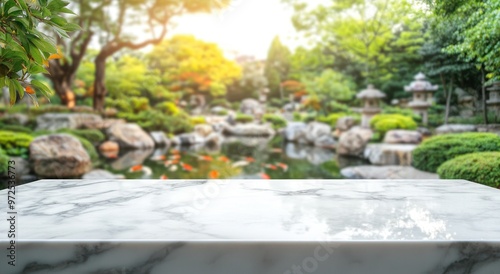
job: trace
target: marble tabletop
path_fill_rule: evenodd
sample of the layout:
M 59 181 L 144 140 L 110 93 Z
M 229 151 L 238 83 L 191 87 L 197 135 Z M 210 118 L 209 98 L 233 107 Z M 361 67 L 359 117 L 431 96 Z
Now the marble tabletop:
M 60 241 L 135 241 L 279 241 L 293 242 L 327 240 L 332 241 L 500 241 L 500 190 L 462 180 L 247 180 L 42 180 L 17 187 L 16 199 L 19 241 L 55 240 Z M 0 211 L 7 212 L 7 190 L 1 190 L 0 195 Z M 7 241 L 7 225 L 1 225 L 0 230 L 0 241 Z

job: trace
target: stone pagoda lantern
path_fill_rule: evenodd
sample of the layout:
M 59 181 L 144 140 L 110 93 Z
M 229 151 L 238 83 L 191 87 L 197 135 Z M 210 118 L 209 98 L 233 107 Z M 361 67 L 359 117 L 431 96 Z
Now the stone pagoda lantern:
M 498 82 L 494 82 L 492 86 L 488 88 L 489 94 L 489 100 L 486 102 L 489 107 L 493 110 L 495 114 L 495 118 L 496 118 L 500 117 L 500 81 L 496 81 Z
M 361 126 L 368 128 L 370 127 L 370 121 L 372 117 L 381 112 L 380 103 L 380 99 L 387 97 L 384 93 L 376 89 L 375 89 L 373 85 L 368 85 L 367 89 L 363 90 L 358 94 L 357 93 L 357 98 L 363 100 L 364 104 L 362 111 L 362 121 Z
M 432 105 L 434 101 L 433 97 L 433 93 L 438 89 L 438 85 L 432 85 L 430 82 L 426 81 L 426 77 L 423 73 L 419 73 L 415 76 L 414 80 L 409 86 L 405 86 L 405 91 L 413 93 L 413 100 L 407 105 L 413 109 L 415 113 L 421 116 L 424 125 L 428 125 L 428 110 Z

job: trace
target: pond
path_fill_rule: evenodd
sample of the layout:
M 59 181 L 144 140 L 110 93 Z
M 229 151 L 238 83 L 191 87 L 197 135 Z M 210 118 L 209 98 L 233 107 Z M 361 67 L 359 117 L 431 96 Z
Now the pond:
M 364 165 L 368 163 L 360 159 L 344 158 L 338 157 L 333 150 L 289 143 L 284 143 L 280 136 L 273 139 L 255 138 L 230 137 L 225 139 L 223 144 L 218 147 L 195 146 L 166 148 L 165 149 L 124 151 L 117 159 L 101 158 L 101 168 L 116 174 L 120 174 L 129 179 L 204 179 L 208 178 L 233 179 L 241 178 L 254 179 L 341 179 L 340 169 L 347 166 Z

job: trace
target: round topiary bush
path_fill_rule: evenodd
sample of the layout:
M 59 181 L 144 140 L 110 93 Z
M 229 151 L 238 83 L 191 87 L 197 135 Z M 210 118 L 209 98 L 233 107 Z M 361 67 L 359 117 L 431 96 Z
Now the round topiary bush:
M 370 126 L 383 137 L 387 131 L 395 129 L 399 129 L 414 130 L 417 128 L 417 123 L 410 117 L 398 114 L 378 114 L 373 117 L 370 122 Z
M 266 114 L 263 116 L 263 120 L 272 124 L 274 129 L 278 129 L 283 128 L 287 126 L 287 121 L 282 116 L 271 114 Z
M 479 153 L 474 153 L 462 155 L 445 162 L 439 167 L 437 171 L 441 179 L 462 179 L 471 181 L 493 187 L 498 188 L 500 187 L 500 152 L 481 152 Z
M 461 155 L 478 152 L 500 151 L 500 138 L 498 135 L 491 133 L 462 133 L 460 134 L 448 134 L 436 136 L 426 140 L 413 151 L 413 166 L 420 170 L 431 172 L 436 172 L 439 166 L 445 162 Z

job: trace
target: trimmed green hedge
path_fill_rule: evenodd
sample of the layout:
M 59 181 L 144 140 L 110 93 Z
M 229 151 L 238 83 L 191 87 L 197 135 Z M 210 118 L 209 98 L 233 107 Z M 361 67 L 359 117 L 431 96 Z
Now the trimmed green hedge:
M 461 155 L 478 152 L 500 151 L 500 138 L 498 135 L 491 133 L 462 133 L 460 134 L 448 134 L 436 136 L 426 140 L 413 151 L 413 166 L 420 170 L 431 172 L 436 172 L 439 166 L 445 162 Z
M 389 130 L 398 129 L 415 130 L 417 127 L 417 123 L 410 117 L 398 114 L 378 114 L 373 117 L 370 122 L 370 126 L 377 132 L 379 132 L 381 136 L 384 136 Z
M 437 171 L 441 179 L 462 179 L 471 181 L 497 188 L 500 187 L 500 152 L 482 152 L 478 153 L 474 153 L 462 155 L 445 162 L 439 167 Z
M 266 114 L 263 116 L 263 120 L 272 124 L 274 129 L 278 129 L 283 128 L 287 126 L 287 121 L 282 116 L 271 114 Z

